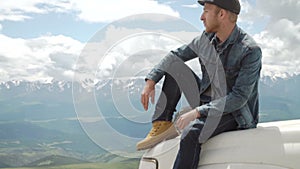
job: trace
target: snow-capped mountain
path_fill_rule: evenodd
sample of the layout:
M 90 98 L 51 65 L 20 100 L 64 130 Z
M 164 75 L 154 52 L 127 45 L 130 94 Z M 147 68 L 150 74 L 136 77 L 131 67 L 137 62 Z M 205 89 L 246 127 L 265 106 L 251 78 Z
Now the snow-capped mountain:
M 75 157 L 82 152 L 89 151 L 89 146 L 93 151 L 94 155 L 81 157 L 88 160 L 93 159 L 98 152 L 83 131 L 80 125 L 74 106 L 74 93 L 81 92 L 92 93 L 107 122 L 118 132 L 130 137 L 142 138 L 149 129 L 150 124 L 138 124 L 133 121 L 136 118 L 130 114 L 130 119 L 126 119 L 116 106 L 117 103 L 124 107 L 134 107 L 136 111 L 134 115 L 144 116 L 148 115 L 150 120 L 151 112 L 144 113 L 140 103 L 140 93 L 144 84 L 144 79 L 140 77 L 138 78 L 129 78 L 102 80 L 85 80 L 81 83 L 60 81 L 44 82 L 9 81 L 0 83 L 0 120 L 2 137 L 0 137 L 0 145 L 5 146 L 16 146 L 15 143 L 27 147 L 27 149 L 20 148 L 19 152 L 27 151 L 33 147 L 38 147 L 43 153 L 46 147 L 40 145 L 52 145 L 52 142 L 56 142 L 69 143 L 55 146 L 56 150 L 62 153 L 68 153 L 69 156 Z M 299 90 L 300 82 L 300 75 L 287 78 L 280 78 L 274 79 L 270 77 L 262 77 L 260 85 L 260 121 L 271 121 L 293 119 L 300 119 L 300 94 Z M 86 121 L 91 124 L 101 123 L 103 119 L 95 117 Z M 89 111 L 90 102 L 84 98 L 80 98 L 85 105 L 84 110 Z M 4 157 L 10 159 L 10 153 L 3 150 L 2 154 L 9 154 Z M 25 163 L 30 157 L 19 157 L 25 160 L 20 162 Z M 129 103 L 123 103 L 122 99 L 129 99 Z M 43 156 L 43 154 L 37 153 L 37 157 Z M 35 152 L 37 150 L 29 150 Z
M 21 114 L 29 109 L 33 112 L 38 111 L 37 109 L 42 109 L 47 112 L 54 114 L 54 112 L 60 112 L 64 110 L 68 110 L 58 116 L 65 116 L 64 113 L 74 114 L 74 107 L 73 102 L 74 90 L 80 90 L 94 92 L 96 97 L 101 100 L 105 98 L 107 103 L 113 104 L 111 94 L 127 95 L 123 97 L 130 97 L 132 103 L 137 106 L 139 105 L 139 101 L 140 93 L 143 87 L 144 83 L 143 77 L 134 78 L 111 79 L 107 80 L 94 80 L 88 79 L 81 82 L 52 81 L 51 83 L 37 82 L 15 81 L 4 82 L 0 83 L 0 102 L 2 109 L 0 113 L 3 115 L 1 119 L 6 119 L 13 114 L 12 111 Z M 291 109 L 285 110 L 296 114 L 298 110 L 294 109 L 299 101 L 299 93 L 300 75 L 283 78 L 262 77 L 260 85 L 261 107 L 262 112 L 268 111 L 267 108 L 271 102 L 275 102 L 274 100 L 279 99 L 283 102 L 289 100 L 293 100 L 285 104 Z M 35 118 L 42 113 L 36 114 L 28 113 L 31 114 L 28 118 Z M 43 117 L 47 117 L 46 113 L 43 113 Z M 278 104 L 272 106 L 277 108 Z M 72 96 L 72 86 L 74 87 Z M 106 105 L 105 107 L 110 107 L 110 105 Z

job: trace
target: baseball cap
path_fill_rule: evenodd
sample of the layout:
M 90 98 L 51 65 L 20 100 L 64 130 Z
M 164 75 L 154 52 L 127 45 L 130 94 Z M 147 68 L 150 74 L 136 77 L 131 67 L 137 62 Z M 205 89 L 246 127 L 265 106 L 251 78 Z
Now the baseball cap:
M 198 3 L 202 5 L 205 5 L 203 4 L 208 3 L 216 5 L 222 8 L 232 12 L 236 14 L 239 14 L 240 12 L 241 7 L 239 1 L 240 0 L 198 0 Z

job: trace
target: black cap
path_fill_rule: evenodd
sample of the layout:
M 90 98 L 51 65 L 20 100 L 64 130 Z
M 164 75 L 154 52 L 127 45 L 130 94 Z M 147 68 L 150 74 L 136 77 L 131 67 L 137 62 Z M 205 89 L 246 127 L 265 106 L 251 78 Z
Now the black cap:
M 232 12 L 236 14 L 239 14 L 240 12 L 241 7 L 239 1 L 240 0 L 198 0 L 198 3 L 202 5 L 205 5 L 203 4 L 208 3 L 216 5 L 222 8 Z

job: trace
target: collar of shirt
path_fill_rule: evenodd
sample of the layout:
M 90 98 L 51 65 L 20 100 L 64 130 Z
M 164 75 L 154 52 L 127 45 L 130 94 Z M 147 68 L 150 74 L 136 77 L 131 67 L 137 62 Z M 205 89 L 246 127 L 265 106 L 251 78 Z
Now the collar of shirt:
M 213 37 L 214 38 L 212 38 L 210 43 L 214 45 L 216 50 L 218 53 L 222 53 L 229 45 L 235 43 L 238 37 L 239 31 L 239 27 L 236 25 L 233 30 L 232 32 L 225 42 L 221 43 L 220 42 L 220 41 L 216 35 L 215 33 Z

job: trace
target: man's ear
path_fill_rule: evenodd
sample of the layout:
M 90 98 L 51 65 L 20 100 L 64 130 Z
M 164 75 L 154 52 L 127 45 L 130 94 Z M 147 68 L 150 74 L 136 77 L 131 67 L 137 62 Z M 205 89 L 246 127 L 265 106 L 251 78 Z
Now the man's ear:
M 220 18 L 224 18 L 225 14 L 226 14 L 226 10 L 222 9 L 221 9 L 218 14 Z

